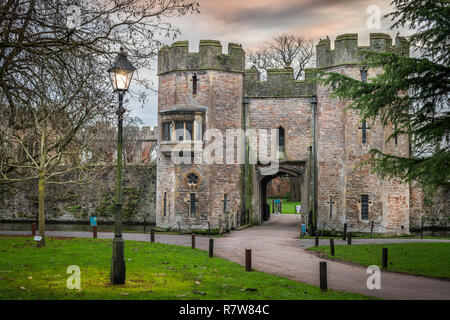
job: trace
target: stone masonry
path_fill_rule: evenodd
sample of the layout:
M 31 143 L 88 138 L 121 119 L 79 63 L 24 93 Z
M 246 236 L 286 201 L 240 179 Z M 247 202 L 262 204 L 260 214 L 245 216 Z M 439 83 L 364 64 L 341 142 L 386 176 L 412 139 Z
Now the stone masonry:
M 308 81 L 313 70 L 307 70 L 305 80 L 295 81 L 292 68 L 268 70 L 266 80 L 262 82 L 256 68 L 245 69 L 245 52 L 239 44 L 230 43 L 226 54 L 222 53 L 222 47 L 219 41 L 201 40 L 198 52 L 189 52 L 188 41 L 179 41 L 162 48 L 158 57 L 159 90 L 158 103 L 158 141 L 156 222 L 159 227 L 169 227 L 177 224 L 186 229 L 206 229 L 209 221 L 212 228 L 218 228 L 220 223 L 239 211 L 250 210 L 252 223 L 260 223 L 267 219 L 265 212 L 266 186 L 273 178 L 287 176 L 299 179 L 301 186 L 302 208 L 306 222 L 328 230 L 341 230 L 344 223 L 348 224 L 350 231 L 369 231 L 372 222 L 376 233 L 408 233 L 411 220 L 416 227 L 422 213 L 419 192 L 415 187 L 403 184 L 395 180 L 385 180 L 371 173 L 367 167 L 357 168 L 357 163 L 368 158 L 368 151 L 374 147 L 397 155 L 408 155 L 409 143 L 407 136 L 399 137 L 397 143 L 385 141 L 393 128 L 389 126 L 383 127 L 378 120 L 363 125 L 358 114 L 352 110 L 345 110 L 348 103 L 332 98 L 329 88 Z M 244 164 L 213 163 L 195 163 L 198 157 L 194 150 L 205 150 L 213 141 L 204 135 L 209 129 L 216 129 L 224 138 L 227 129 L 282 129 L 284 146 L 280 147 L 280 164 L 276 172 L 267 173 L 267 166 L 260 163 L 249 164 L 247 157 Z M 360 50 L 388 51 L 394 48 L 409 55 L 409 45 L 402 37 L 397 37 L 394 45 L 390 35 L 375 33 L 370 35 L 370 47 L 359 47 L 357 33 L 337 36 L 332 50 L 330 39 L 321 40 L 317 45 L 317 69 L 342 73 L 361 81 Z M 171 157 L 182 149 L 192 163 L 176 164 Z M 368 81 L 380 71 L 368 68 Z M 317 97 L 315 117 L 311 99 Z M 311 218 L 315 201 L 317 210 L 315 218 Z M 314 176 L 314 150 L 316 157 L 316 171 Z M 214 154 L 220 161 L 221 151 Z M 243 142 L 247 151 L 249 140 Z M 315 136 L 316 150 L 312 149 Z

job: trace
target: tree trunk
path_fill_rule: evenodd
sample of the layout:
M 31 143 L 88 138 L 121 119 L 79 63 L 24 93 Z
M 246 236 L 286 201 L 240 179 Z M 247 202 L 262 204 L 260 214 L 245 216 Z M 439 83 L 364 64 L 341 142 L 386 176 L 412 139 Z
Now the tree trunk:
M 39 244 L 39 246 L 45 246 L 45 208 L 45 179 L 42 173 L 39 176 L 38 188 L 39 216 L 39 234 L 42 238 Z

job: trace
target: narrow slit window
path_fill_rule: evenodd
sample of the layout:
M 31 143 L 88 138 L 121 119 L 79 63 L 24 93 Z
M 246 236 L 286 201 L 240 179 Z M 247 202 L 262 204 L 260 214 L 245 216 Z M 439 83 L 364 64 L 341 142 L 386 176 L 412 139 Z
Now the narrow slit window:
M 197 76 L 195 73 L 192 78 L 192 91 L 193 95 L 196 95 L 197 93 Z
M 368 220 L 369 218 L 369 196 L 367 195 L 361 195 L 361 220 Z
M 196 200 L 195 193 L 190 193 L 190 215 L 191 217 L 195 217 L 196 209 Z
M 164 191 L 163 207 L 163 215 L 166 216 L 167 214 L 167 193 L 165 192 Z

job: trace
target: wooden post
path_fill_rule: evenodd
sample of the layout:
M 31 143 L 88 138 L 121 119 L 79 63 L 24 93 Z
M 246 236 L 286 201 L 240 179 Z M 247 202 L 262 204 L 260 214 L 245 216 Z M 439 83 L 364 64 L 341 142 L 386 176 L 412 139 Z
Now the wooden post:
M 327 290 L 327 264 L 325 261 L 321 261 L 320 263 L 319 261 L 320 271 L 320 287 L 321 291 L 326 292 Z
M 192 234 L 191 237 L 191 245 L 192 249 L 195 249 L 195 234 Z
M 388 265 L 388 248 L 382 248 L 382 268 L 386 269 Z
M 331 256 L 334 256 L 335 255 L 334 240 L 335 239 L 330 239 L 330 252 Z
M 351 245 L 352 241 L 352 234 L 350 231 L 348 234 L 347 240 L 347 244 L 350 245 Z
M 151 228 L 150 232 L 150 236 L 151 242 L 155 242 L 155 232 L 154 228 Z
M 212 258 L 213 256 L 213 244 L 214 246 L 213 241 L 214 241 L 213 239 L 209 239 L 209 257 Z
M 319 245 L 319 237 L 317 232 L 316 230 L 315 237 L 315 247 L 318 247 Z
M 245 271 L 250 272 L 252 270 L 251 267 L 251 249 L 245 249 Z
M 93 238 L 97 238 L 97 226 L 93 226 Z
M 32 223 L 32 236 L 35 236 L 36 234 L 36 223 L 34 223 L 36 222 Z
M 373 237 L 374 222 L 373 220 L 371 223 L 371 237 Z
M 343 238 L 344 242 L 346 240 L 347 234 L 347 223 L 344 223 Z

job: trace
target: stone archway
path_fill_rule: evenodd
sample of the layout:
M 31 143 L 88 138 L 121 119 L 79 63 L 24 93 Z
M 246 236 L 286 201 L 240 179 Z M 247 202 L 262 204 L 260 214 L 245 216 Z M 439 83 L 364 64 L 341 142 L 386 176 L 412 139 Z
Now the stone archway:
M 266 205 L 267 199 L 266 186 L 273 179 L 280 176 L 286 175 L 290 176 L 294 179 L 298 179 L 298 181 L 301 186 L 302 212 L 307 212 L 308 194 L 308 189 L 305 172 L 305 162 L 290 162 L 288 163 L 280 163 L 278 168 L 273 168 L 269 166 L 257 166 L 255 172 L 255 186 L 253 194 L 253 217 L 255 221 L 262 223 L 270 218 L 270 214 L 267 213 Z

